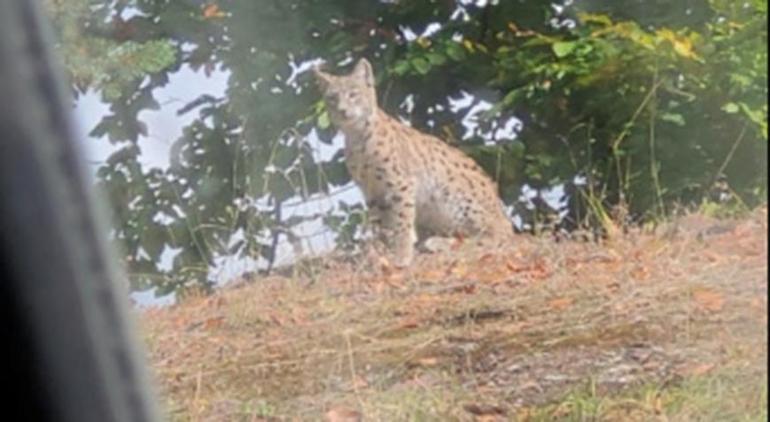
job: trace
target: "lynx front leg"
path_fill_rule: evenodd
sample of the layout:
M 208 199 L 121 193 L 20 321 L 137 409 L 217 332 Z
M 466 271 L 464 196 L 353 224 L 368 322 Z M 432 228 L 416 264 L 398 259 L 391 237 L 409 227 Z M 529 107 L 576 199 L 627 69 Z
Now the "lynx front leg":
M 366 216 L 365 223 L 363 227 L 365 234 L 371 236 L 366 245 L 369 251 L 374 253 L 378 256 L 381 256 L 387 248 L 386 237 L 383 232 L 383 229 L 384 201 L 376 199 L 367 199 L 366 204 Z
M 366 202 L 367 211 L 366 226 L 368 231 L 376 238 L 381 236 L 381 230 L 383 222 L 383 217 L 385 206 L 384 201 L 376 199 L 368 199 Z
M 387 207 L 381 210 L 383 234 L 395 258 L 394 263 L 396 266 L 403 267 L 407 266 L 411 263 L 414 253 L 414 245 L 417 239 L 416 230 L 416 210 L 414 192 L 414 188 L 408 185 L 400 186 L 397 192 L 386 196 Z

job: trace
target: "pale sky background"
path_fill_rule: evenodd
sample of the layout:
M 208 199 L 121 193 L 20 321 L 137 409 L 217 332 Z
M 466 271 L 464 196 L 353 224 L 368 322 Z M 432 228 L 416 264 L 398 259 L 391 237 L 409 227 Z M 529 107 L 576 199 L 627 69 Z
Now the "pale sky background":
M 197 114 L 193 112 L 180 116 L 176 114 L 177 110 L 201 95 L 208 94 L 217 97 L 224 95 L 228 76 L 225 72 L 214 72 L 210 77 L 186 67 L 171 76 L 167 85 L 155 91 L 155 97 L 161 105 L 160 110 L 150 110 L 140 113 L 139 118 L 147 124 L 148 134 L 139 138 L 139 145 L 141 149 L 140 161 L 144 169 L 155 168 L 166 169 L 169 165 L 169 150 L 174 141 L 181 136 L 183 128 L 197 118 Z M 89 92 L 77 99 L 74 109 L 78 137 L 82 142 L 86 160 L 94 171 L 103 162 L 121 145 L 111 145 L 106 138 L 98 139 L 90 137 L 88 133 L 109 111 L 109 107 L 101 101 L 98 93 Z M 355 188 L 348 186 L 328 196 L 315 198 L 285 209 L 284 217 L 289 218 L 292 214 L 323 213 L 328 212 L 341 200 L 351 204 L 361 201 L 361 193 Z M 307 239 L 302 249 L 311 254 L 323 253 L 333 248 L 334 235 L 323 227 L 319 221 L 305 223 L 296 229 L 298 234 Z M 254 271 L 259 268 L 259 263 L 253 260 L 223 257 L 217 259 L 211 274 L 218 283 L 224 283 L 247 271 Z M 321 143 L 314 135 L 309 137 L 318 159 L 327 159 L 343 144 L 344 139 L 338 136 L 332 146 Z M 163 304 L 173 302 L 173 297 L 155 299 L 151 290 L 132 294 L 134 298 L 142 305 Z M 294 258 L 293 248 L 284 238 L 279 247 L 276 265 L 288 263 Z M 175 252 L 167 249 L 161 257 L 161 267 L 170 267 Z

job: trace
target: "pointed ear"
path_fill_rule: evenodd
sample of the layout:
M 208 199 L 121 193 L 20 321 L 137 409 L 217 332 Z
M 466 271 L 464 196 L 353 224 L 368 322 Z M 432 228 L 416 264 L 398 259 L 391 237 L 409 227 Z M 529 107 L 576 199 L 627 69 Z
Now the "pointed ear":
M 354 68 L 352 73 L 354 77 L 365 82 L 368 86 L 373 87 L 374 85 L 374 76 L 372 67 L 368 60 L 362 57 L 356 64 Z
M 316 66 L 312 68 L 312 74 L 318 85 L 322 88 L 326 88 L 330 84 L 331 80 L 330 76 L 324 72 L 320 70 L 320 66 Z

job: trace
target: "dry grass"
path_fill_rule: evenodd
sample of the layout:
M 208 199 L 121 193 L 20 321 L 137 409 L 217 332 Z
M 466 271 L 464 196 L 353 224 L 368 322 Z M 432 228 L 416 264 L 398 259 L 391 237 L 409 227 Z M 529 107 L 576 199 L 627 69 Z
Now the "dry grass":
M 742 221 L 717 221 L 693 214 L 653 234 L 631 234 L 604 245 L 525 238 L 510 250 L 486 251 L 463 245 L 450 254 L 425 256 L 410 271 L 393 271 L 378 265 L 329 264 L 309 275 L 261 279 L 223 290 L 215 296 L 191 298 L 172 308 L 143 312 L 142 320 L 150 353 L 171 420 L 370 420 L 375 421 L 436 420 L 765 420 L 767 413 L 767 208 Z

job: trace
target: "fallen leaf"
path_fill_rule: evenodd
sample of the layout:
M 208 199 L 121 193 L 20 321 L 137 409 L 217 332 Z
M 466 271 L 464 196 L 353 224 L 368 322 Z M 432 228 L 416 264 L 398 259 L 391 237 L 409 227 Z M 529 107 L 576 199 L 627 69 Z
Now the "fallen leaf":
M 527 267 L 518 265 L 510 260 L 506 262 L 506 266 L 508 270 L 509 270 L 513 273 L 516 273 L 521 272 L 526 270 L 526 268 Z
M 712 364 L 704 363 L 706 364 L 701 364 L 693 368 L 690 372 L 691 375 L 700 376 L 698 375 L 703 375 L 711 371 L 715 366 L 716 365 Z
M 476 291 L 476 285 L 473 283 L 469 283 L 471 284 L 466 284 L 455 289 L 453 289 L 453 291 L 466 294 L 474 294 Z
M 657 396 L 656 396 L 653 404 L 653 408 L 656 415 L 662 415 L 664 410 L 664 407 L 662 399 L 659 395 Z
M 225 318 L 221 316 L 217 317 L 213 317 L 208 319 L 203 323 L 203 327 L 208 330 L 215 329 L 220 327 L 223 325 Z
M 404 272 L 398 271 L 396 272 L 392 272 L 383 276 L 379 281 L 384 284 L 392 288 L 402 288 L 405 280 L 405 276 Z
M 439 362 L 438 358 L 434 357 L 423 357 L 410 362 L 409 367 L 435 367 Z
M 539 279 L 544 279 L 548 277 L 549 273 L 548 268 L 544 260 L 540 259 L 536 261 L 536 262 L 532 270 L 532 278 Z
M 499 406 L 483 404 L 472 403 L 463 405 L 463 409 L 468 412 L 476 416 L 501 416 L 506 414 L 505 410 Z
M 204 7 L 203 12 L 203 17 L 206 19 L 219 18 L 227 16 L 224 12 L 222 12 L 218 5 L 214 3 L 212 3 Z
M 376 258 L 378 262 L 376 263 L 379 265 L 382 272 L 387 275 L 397 271 L 397 268 L 384 256 L 379 256 Z
M 418 327 L 420 322 L 418 318 L 412 317 L 410 317 L 404 320 L 403 320 L 398 324 L 396 328 L 397 330 L 402 329 L 412 329 Z
M 367 388 L 369 385 L 368 381 L 362 377 L 358 376 L 356 376 L 352 383 L 352 387 L 355 389 L 360 389 Z
M 453 275 L 461 278 L 468 274 L 468 268 L 465 264 L 458 263 L 458 264 L 454 266 L 451 270 L 451 274 Z
M 432 282 L 437 281 L 443 281 L 447 275 L 443 271 L 435 270 L 429 270 L 419 275 L 419 279 L 426 281 Z
M 491 253 L 487 253 L 485 254 L 478 259 L 479 263 L 487 263 L 491 262 L 494 258 L 494 255 Z
M 418 363 L 422 366 L 428 367 L 437 365 L 438 363 L 438 358 L 434 357 L 426 357 L 418 360 Z
M 309 320 L 306 309 L 301 307 L 293 307 L 291 310 L 291 321 L 295 324 L 299 325 L 303 325 L 308 324 Z
M 631 273 L 632 278 L 637 279 L 635 280 L 643 281 L 649 278 L 650 272 L 648 268 L 644 266 L 638 266 L 632 270 Z
M 225 305 L 226 305 L 227 301 L 224 297 L 220 295 L 221 296 L 213 296 L 207 299 L 204 303 L 208 305 L 212 306 L 216 308 L 220 308 Z
M 708 373 L 716 366 L 712 363 L 701 363 L 699 364 L 691 364 L 680 367 L 676 372 L 681 376 L 699 376 L 704 375 Z
M 558 299 L 553 299 L 548 302 L 548 306 L 553 310 L 564 310 L 570 307 L 573 303 L 573 298 L 556 298 Z
M 696 302 L 698 306 L 706 310 L 715 312 L 719 311 L 723 308 L 724 302 L 724 296 L 720 293 L 712 290 L 706 289 L 700 289 L 693 292 L 693 298 Z
M 474 417 L 474 422 L 503 422 L 507 420 L 501 415 L 480 415 Z
M 454 240 L 455 240 L 452 244 L 451 249 L 455 251 L 459 249 L 465 242 L 465 237 L 459 234 L 458 234 L 454 236 Z
M 362 420 L 362 416 L 360 412 L 348 408 L 342 407 L 332 407 L 324 416 L 324 421 L 329 422 L 359 422 Z

